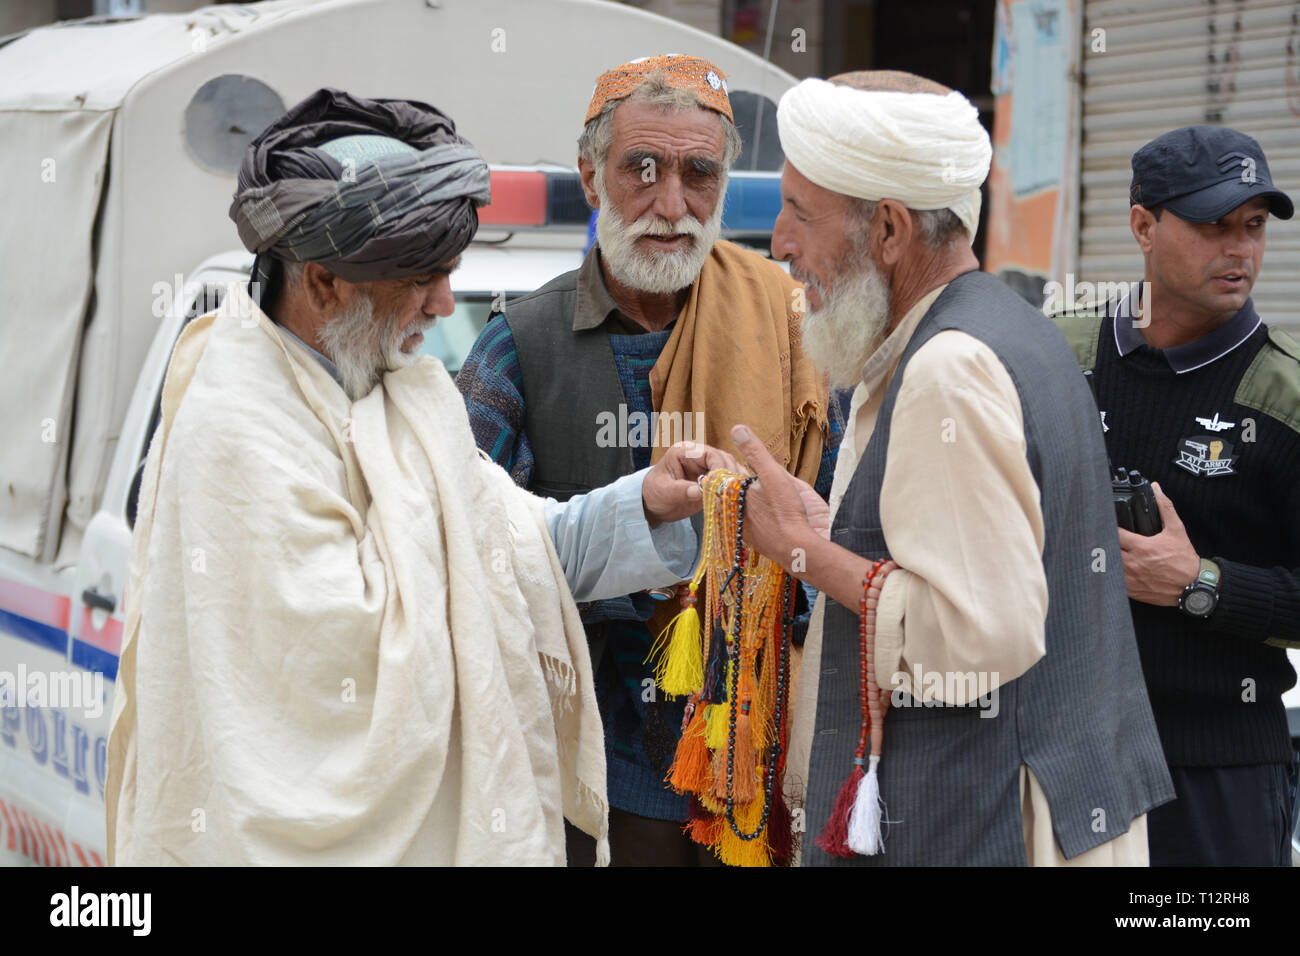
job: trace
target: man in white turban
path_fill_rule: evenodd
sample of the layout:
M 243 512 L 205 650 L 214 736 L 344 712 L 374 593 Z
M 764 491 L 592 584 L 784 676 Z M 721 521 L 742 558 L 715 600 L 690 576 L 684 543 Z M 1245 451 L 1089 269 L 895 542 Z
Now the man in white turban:
M 971 247 L 992 150 L 974 107 L 960 94 L 911 74 L 886 72 L 804 81 L 784 95 L 778 110 L 779 134 L 787 159 L 772 250 L 808 288 L 803 345 L 838 387 L 856 386 L 830 501 L 833 519 L 829 540 L 810 525 L 793 484 L 743 425 L 733 437 L 761 481 L 749 491 L 744 529 L 749 543 L 822 591 L 806 647 L 786 780 L 807 787 L 804 865 L 1146 865 L 1145 813 L 1173 796 L 1145 691 L 1127 605 L 1105 453 L 1093 404 L 1065 341 L 1051 322 L 979 267 Z

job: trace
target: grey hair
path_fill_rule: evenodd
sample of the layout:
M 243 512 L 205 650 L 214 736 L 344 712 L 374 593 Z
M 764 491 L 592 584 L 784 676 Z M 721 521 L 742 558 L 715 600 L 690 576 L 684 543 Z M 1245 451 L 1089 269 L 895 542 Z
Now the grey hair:
M 908 211 L 914 218 L 923 243 L 930 248 L 939 249 L 944 247 L 956 237 L 966 237 L 963 224 L 954 212 L 947 208 L 931 210 L 914 210 L 909 207 Z M 854 197 L 849 197 L 854 213 L 860 224 L 864 234 L 877 209 L 878 202 Z
M 292 260 L 280 259 L 279 262 L 283 272 L 283 279 L 282 288 L 286 288 L 298 285 L 301 280 L 305 270 L 305 263 Z
M 708 109 L 692 89 L 669 86 L 661 72 L 652 72 L 646 76 L 628 97 L 606 103 L 600 113 L 586 124 L 578 140 L 579 156 L 591 162 L 599 174 L 603 170 L 612 138 L 612 116 L 615 109 L 624 102 L 642 102 L 655 107 L 666 113 L 682 112 L 697 108 Z M 729 170 L 742 151 L 741 138 L 734 124 L 721 114 L 717 114 L 723 129 L 725 140 L 723 168 Z

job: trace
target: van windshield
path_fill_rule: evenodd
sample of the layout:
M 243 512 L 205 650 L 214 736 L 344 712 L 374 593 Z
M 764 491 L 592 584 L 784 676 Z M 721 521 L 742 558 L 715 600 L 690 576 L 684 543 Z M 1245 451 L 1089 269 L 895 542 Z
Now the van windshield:
M 436 325 L 426 334 L 420 352 L 439 359 L 453 377 L 458 372 L 477 337 L 486 324 L 491 312 L 492 295 L 457 295 L 454 313 L 449 317 L 440 318 Z

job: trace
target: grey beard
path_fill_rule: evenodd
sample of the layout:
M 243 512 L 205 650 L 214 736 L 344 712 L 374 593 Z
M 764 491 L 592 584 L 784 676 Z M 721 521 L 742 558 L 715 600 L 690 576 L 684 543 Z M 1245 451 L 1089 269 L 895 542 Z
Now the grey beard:
M 384 373 L 414 363 L 419 353 L 406 354 L 401 351 L 401 344 L 414 332 L 423 331 L 432 326 L 436 320 L 415 324 L 405 330 L 400 328 L 400 316 L 390 315 L 376 322 L 373 300 L 367 293 L 360 293 L 352 306 L 343 309 L 320 328 L 318 335 L 325 355 L 336 365 L 344 390 L 353 402 L 365 397 L 380 381 Z
M 720 235 L 723 204 L 721 194 L 714 211 L 704 224 L 690 214 L 673 223 L 657 216 L 626 223 L 610 202 L 599 170 L 593 184 L 601 204 L 596 227 L 598 245 L 603 259 L 613 276 L 620 282 L 639 291 L 666 294 L 687 288 L 694 283 Z M 636 248 L 635 240 L 644 234 L 683 233 L 692 236 L 694 240 L 688 248 L 676 252 L 647 254 Z
M 855 266 L 842 271 L 829 292 L 810 277 L 804 284 L 817 290 L 823 304 L 822 310 L 807 312 L 802 323 L 802 349 L 827 376 L 833 389 L 853 387 L 861 381 L 864 366 L 883 341 L 889 320 L 891 303 L 889 288 L 882 274 L 871 259 L 864 256 Z

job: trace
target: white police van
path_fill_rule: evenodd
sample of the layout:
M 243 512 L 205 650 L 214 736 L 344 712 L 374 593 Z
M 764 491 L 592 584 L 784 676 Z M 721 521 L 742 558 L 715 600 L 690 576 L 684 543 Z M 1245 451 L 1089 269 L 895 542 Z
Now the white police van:
M 0 282 L 6 308 L 0 318 L 0 642 L 0 724 L 0 863 L 103 865 L 106 747 L 122 632 L 123 594 L 136 488 L 172 346 L 184 322 L 214 307 L 232 283 L 246 283 L 251 262 L 227 216 L 239 160 L 253 134 L 321 85 L 366 95 L 416 98 L 444 109 L 493 165 L 495 203 L 482 211 L 483 230 L 453 277 L 457 314 L 440 322 L 424 345 L 455 371 L 497 300 L 530 291 L 582 261 L 589 215 L 573 170 L 577 137 L 596 76 L 613 65 L 647 54 L 678 52 L 709 58 L 727 75 L 748 159 L 776 170 L 775 102 L 795 78 L 719 38 L 621 4 L 576 0 L 279 0 L 178 14 L 58 24 L 0 40 Z M 738 174 L 728 200 L 728 233 L 738 238 L 774 220 L 778 201 L 774 176 Z

